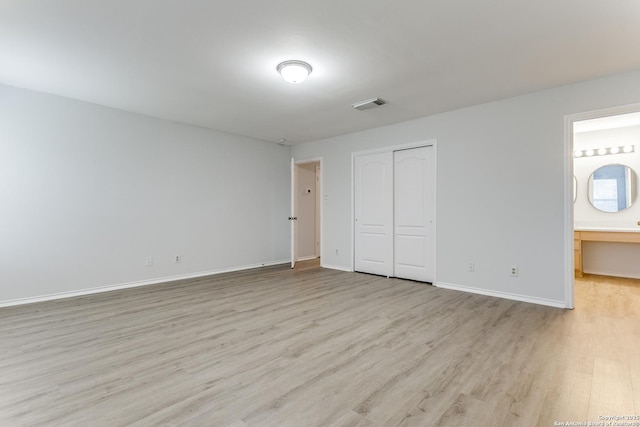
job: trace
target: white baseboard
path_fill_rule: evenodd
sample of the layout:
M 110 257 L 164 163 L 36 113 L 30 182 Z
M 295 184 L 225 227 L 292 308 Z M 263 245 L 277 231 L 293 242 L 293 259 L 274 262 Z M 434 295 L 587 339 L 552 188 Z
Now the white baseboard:
M 208 276 L 269 266 L 290 263 L 290 260 L 280 260 L 256 264 L 232 267 L 228 268 L 164 277 L 125 283 L 84 289 L 44 295 L 17 299 L 12 300 L 0 301 L 0 307 L 5 307 L 21 305 L 33 303 L 87 295 L 123 289 L 145 286 L 181 280 Z
M 318 257 L 314 255 L 310 256 L 300 257 L 295 261 L 298 262 L 299 262 L 311 260 L 319 258 L 319 257 Z
M 321 267 L 324 268 L 335 270 L 337 270 L 347 272 L 353 272 L 353 270 L 352 269 L 341 266 L 332 265 L 328 264 L 321 264 Z
M 617 277 L 625 278 L 640 279 L 640 275 L 634 274 L 630 274 L 622 273 L 614 271 L 609 271 L 593 269 L 583 269 L 583 273 L 590 274 L 606 276 Z
M 466 292 L 488 296 L 512 300 L 560 308 L 567 308 L 565 302 L 521 295 L 497 291 L 483 289 L 460 285 L 441 282 L 436 282 L 435 286 L 447 289 Z

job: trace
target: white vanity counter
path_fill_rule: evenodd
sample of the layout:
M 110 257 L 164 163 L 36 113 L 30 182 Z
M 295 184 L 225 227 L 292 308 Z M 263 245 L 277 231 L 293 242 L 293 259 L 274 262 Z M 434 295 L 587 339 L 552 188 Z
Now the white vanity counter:
M 640 233 L 640 227 L 629 227 L 625 228 L 619 227 L 575 227 L 573 231 L 582 231 L 605 232 L 636 232 Z

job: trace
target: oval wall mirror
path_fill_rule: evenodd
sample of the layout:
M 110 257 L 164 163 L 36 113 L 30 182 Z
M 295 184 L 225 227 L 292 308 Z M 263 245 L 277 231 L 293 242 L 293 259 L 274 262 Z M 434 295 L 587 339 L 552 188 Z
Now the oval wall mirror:
M 597 209 L 604 212 L 617 212 L 629 208 L 636 201 L 637 195 L 637 175 L 631 168 L 625 165 L 617 164 L 609 164 L 599 168 L 593 172 L 589 178 L 588 187 L 588 197 L 591 204 Z

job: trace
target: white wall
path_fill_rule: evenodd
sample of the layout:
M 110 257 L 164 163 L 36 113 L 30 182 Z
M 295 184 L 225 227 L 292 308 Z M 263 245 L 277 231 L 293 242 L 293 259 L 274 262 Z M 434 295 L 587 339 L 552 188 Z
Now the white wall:
M 629 166 L 640 176 L 640 126 L 620 128 L 580 133 L 574 134 L 574 149 L 595 149 L 605 147 L 628 145 L 636 145 L 636 152 L 632 153 L 578 158 L 574 159 L 574 174 L 577 180 L 577 195 L 574 207 L 575 228 L 585 228 L 640 229 L 637 224 L 640 219 L 640 200 L 629 208 L 619 212 L 611 213 L 599 211 L 592 206 L 588 199 L 588 179 L 593 172 L 600 167 L 609 164 L 623 164 Z M 583 270 L 588 273 L 627 277 L 640 278 L 640 245 L 624 243 L 583 242 L 582 246 L 583 258 Z
M 298 258 L 308 258 L 316 256 L 316 172 L 315 168 L 317 163 L 307 163 L 297 165 L 298 169 L 297 174 L 297 198 L 296 196 L 298 225 L 297 234 L 297 252 Z
M 437 248 L 436 279 L 439 284 L 555 305 L 564 305 L 564 232 L 565 228 L 564 169 L 571 153 L 564 146 L 564 119 L 566 115 L 640 102 L 640 72 L 631 72 L 462 109 L 389 126 L 295 146 L 292 154 L 297 160 L 323 156 L 323 265 L 352 269 L 352 247 L 351 152 L 437 138 Z M 510 265 L 518 265 L 520 274 L 516 279 L 509 275 Z M 475 272 L 466 272 L 467 262 L 475 262 Z M 381 108 L 394 107 L 391 99 L 390 105 Z
M 138 115 L 51 95 L 0 85 L 0 302 L 107 286 L 159 279 L 282 261 L 288 257 L 289 162 L 290 148 L 274 144 Z M 154 266 L 145 266 L 146 256 L 154 256 Z M 177 253 L 183 257 L 178 265 L 172 261 Z

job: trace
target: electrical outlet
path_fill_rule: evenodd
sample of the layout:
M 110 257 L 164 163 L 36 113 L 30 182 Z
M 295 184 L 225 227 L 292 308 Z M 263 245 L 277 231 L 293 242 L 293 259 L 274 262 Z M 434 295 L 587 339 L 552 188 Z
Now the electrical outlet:
M 519 273 L 518 266 L 512 266 L 511 268 L 510 275 L 513 277 L 517 277 Z
M 153 266 L 153 257 L 151 256 L 147 256 L 145 259 L 145 265 L 148 267 Z
M 335 249 L 335 254 L 338 255 L 339 255 L 339 249 Z
M 467 265 L 467 271 L 470 272 L 474 272 L 475 270 L 475 264 L 473 262 L 469 262 Z
M 179 255 L 175 255 L 174 260 L 175 263 L 180 263 L 181 261 L 181 255 L 177 254 Z

